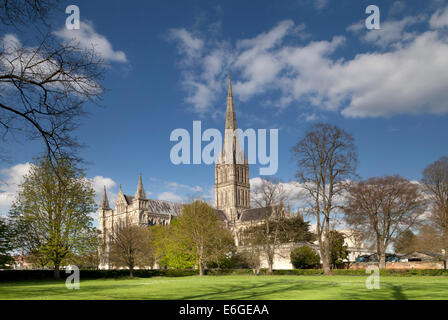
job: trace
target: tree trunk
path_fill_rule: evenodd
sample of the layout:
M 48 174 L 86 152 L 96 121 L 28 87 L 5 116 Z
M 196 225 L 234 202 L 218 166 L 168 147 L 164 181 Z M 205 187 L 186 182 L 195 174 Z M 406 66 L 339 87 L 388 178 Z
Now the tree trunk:
M 382 269 L 386 269 L 386 256 L 384 252 L 380 252 L 382 253 L 379 253 L 379 268 Z
M 130 269 L 130 277 L 132 280 L 133 276 L 133 266 L 131 266 Z
M 324 240 L 322 245 L 323 247 L 321 251 L 321 255 L 323 270 L 325 275 L 331 275 L 330 260 L 330 254 L 329 235 L 329 231 L 328 227 L 326 227 L 326 231 L 324 234 Z M 329 221 L 326 222 L 329 223 Z
M 55 264 L 54 269 L 54 279 L 60 280 L 58 279 L 60 279 L 60 268 L 59 264 Z
M 329 275 L 331 274 L 331 270 L 329 260 L 328 255 L 324 253 L 321 258 L 322 258 L 322 262 L 323 270 L 325 275 Z
M 203 276 L 203 266 L 201 262 L 199 262 L 199 276 Z
M 270 261 L 269 260 L 268 267 L 268 275 L 273 275 L 273 263 Z

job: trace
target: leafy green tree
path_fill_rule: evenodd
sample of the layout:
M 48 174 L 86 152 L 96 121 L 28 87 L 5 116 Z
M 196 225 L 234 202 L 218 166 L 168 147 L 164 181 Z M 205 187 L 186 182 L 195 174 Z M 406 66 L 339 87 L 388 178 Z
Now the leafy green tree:
M 213 208 L 203 201 L 198 200 L 184 206 L 183 213 L 173 221 L 171 225 L 166 227 L 160 228 L 156 238 L 156 244 L 159 260 L 159 264 L 164 264 L 169 267 L 179 268 L 197 266 L 199 270 L 199 275 L 203 276 L 205 266 L 210 263 L 215 263 L 219 265 L 228 257 L 231 255 L 234 250 L 233 238 L 230 232 L 219 219 Z
M 411 230 L 407 230 L 400 234 L 394 241 L 394 249 L 396 253 L 409 254 L 415 251 L 416 250 L 417 242 L 417 238 Z
M 19 188 L 18 193 L 9 214 L 16 234 L 14 241 L 18 249 L 31 256 L 41 265 L 50 265 L 54 267 L 54 278 L 60 278 L 59 268 L 63 265 L 70 262 L 76 255 L 82 255 L 92 250 L 92 247 L 97 245 L 98 231 L 93 227 L 91 213 L 96 211 L 96 206 L 94 200 L 94 191 L 90 182 L 85 176 L 84 172 L 71 161 L 64 159 L 57 159 L 56 166 L 44 157 L 31 166 L 30 172 L 24 178 Z
M 330 231 L 329 239 L 330 243 L 330 263 L 333 267 L 337 267 L 337 266 L 342 264 L 344 259 L 347 259 L 348 255 L 348 249 L 346 245 L 344 243 L 345 238 L 343 234 L 335 230 L 331 230 L 333 231 Z
M 170 225 L 165 226 L 157 225 L 152 227 L 154 234 L 154 244 L 156 261 L 160 268 L 188 269 L 194 267 L 196 264 L 197 258 L 194 249 L 194 245 L 191 240 L 183 241 L 179 241 L 180 236 L 179 233 L 180 228 L 178 220 L 174 219 Z
M 12 263 L 13 263 L 13 258 L 11 256 L 11 252 L 13 249 L 12 240 L 13 236 L 11 228 L 7 222 L 3 219 L 0 217 L 0 268 L 5 268 L 7 264 L 8 265 Z
M 317 254 L 315 250 L 308 246 L 301 246 L 303 247 L 299 247 L 292 250 L 290 256 L 291 262 L 296 269 L 307 269 L 315 267 L 315 266 L 320 264 L 320 258 L 318 254 Z

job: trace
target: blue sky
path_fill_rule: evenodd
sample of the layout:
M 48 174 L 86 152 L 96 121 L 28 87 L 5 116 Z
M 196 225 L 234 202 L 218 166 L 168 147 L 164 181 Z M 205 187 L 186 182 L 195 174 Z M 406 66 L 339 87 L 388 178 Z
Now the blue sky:
M 185 199 L 188 195 L 200 192 L 207 197 L 211 197 L 214 178 L 214 167 L 205 165 L 173 165 L 170 161 L 170 150 L 175 143 L 169 141 L 171 130 L 184 128 L 191 132 L 193 120 L 201 120 L 203 129 L 212 128 L 223 130 L 228 72 L 232 74 L 238 125 L 242 128 L 279 128 L 279 167 L 277 176 L 286 181 L 293 179 L 296 168 L 289 151 L 309 126 L 318 121 L 336 124 L 355 136 L 360 161 L 358 173 L 362 178 L 396 173 L 413 180 L 420 180 L 423 168 L 448 153 L 447 137 L 448 107 L 448 2 L 440 0 L 416 1 L 291 0 L 278 2 L 264 1 L 70 1 L 81 9 L 81 30 L 72 32 L 63 29 L 66 17 L 62 12 L 55 20 L 60 37 L 77 37 L 85 42 L 97 42 L 99 51 L 110 64 L 104 84 L 106 88 L 101 108 L 92 105 L 86 106 L 90 113 L 76 133 L 82 143 L 86 144 L 80 155 L 89 162 L 87 173 L 99 191 L 105 183 L 113 199 L 121 183 L 125 193 L 134 194 L 140 172 L 143 176 L 143 182 L 149 197 L 171 200 Z M 26 164 L 43 150 L 43 144 L 16 139 L 7 144 L 13 163 L 1 164 L 1 175 L 8 183 L 0 194 L 0 210 L 6 210 L 21 176 L 28 168 Z M 381 12 L 381 30 L 367 30 L 364 25 L 366 6 L 376 4 Z M 255 164 L 251 169 L 251 178 L 257 177 L 258 169 Z M 19 40 L 24 35 L 14 34 Z

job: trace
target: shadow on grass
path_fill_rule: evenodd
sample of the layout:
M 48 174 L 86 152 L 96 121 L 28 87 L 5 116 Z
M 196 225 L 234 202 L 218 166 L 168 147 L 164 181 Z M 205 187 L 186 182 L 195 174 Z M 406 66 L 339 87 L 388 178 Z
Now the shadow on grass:
M 381 283 L 381 290 L 368 290 L 365 286 L 364 277 L 318 277 L 314 278 L 300 277 L 271 277 L 267 276 L 253 277 L 212 277 L 206 276 L 202 278 L 196 276 L 180 278 L 156 278 L 91 280 L 81 281 L 81 290 L 67 290 L 64 282 L 53 281 L 4 283 L 0 284 L 0 299 L 74 299 L 78 300 L 91 299 L 148 299 L 152 300 L 171 299 L 197 300 L 206 299 L 214 300 L 227 299 L 249 300 L 256 299 L 316 299 L 359 300 L 369 299 L 378 300 L 436 299 L 448 299 L 448 283 L 422 279 L 415 281 L 408 279 L 389 279 Z

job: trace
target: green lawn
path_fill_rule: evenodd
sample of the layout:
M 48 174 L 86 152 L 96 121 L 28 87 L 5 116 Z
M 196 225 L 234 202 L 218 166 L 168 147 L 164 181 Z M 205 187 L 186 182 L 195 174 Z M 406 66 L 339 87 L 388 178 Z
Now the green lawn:
M 433 277 L 429 276 L 399 277 L 385 276 L 381 277 L 381 288 L 377 290 L 368 290 L 365 285 L 366 277 L 354 276 L 239 276 L 216 276 L 169 278 L 107 279 L 81 281 L 81 290 L 67 290 L 64 282 L 46 281 L 28 281 L 0 283 L 0 299 L 262 299 L 407 299 L 448 299 L 448 277 Z

